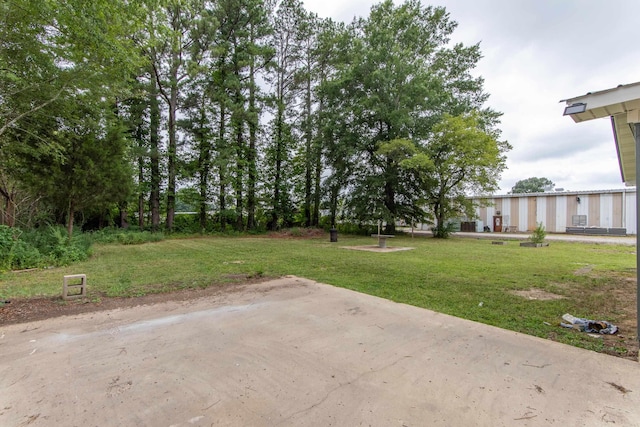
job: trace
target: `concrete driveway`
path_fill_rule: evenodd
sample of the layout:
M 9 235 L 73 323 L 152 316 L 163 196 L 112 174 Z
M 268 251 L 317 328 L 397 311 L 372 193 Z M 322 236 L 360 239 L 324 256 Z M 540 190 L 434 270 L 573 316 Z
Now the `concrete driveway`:
M 239 291 L 218 297 L 80 315 L 18 325 L 0 326 L 0 426 L 469 426 L 640 426 L 640 365 L 634 362 L 608 356 L 293 277 L 243 287 Z

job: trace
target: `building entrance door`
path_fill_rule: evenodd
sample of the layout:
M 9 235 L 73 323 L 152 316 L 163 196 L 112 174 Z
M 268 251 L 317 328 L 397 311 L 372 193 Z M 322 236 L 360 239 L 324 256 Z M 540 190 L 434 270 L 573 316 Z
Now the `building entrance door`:
M 494 216 L 493 219 L 493 231 L 496 232 L 502 232 L 503 223 L 502 220 L 502 216 Z

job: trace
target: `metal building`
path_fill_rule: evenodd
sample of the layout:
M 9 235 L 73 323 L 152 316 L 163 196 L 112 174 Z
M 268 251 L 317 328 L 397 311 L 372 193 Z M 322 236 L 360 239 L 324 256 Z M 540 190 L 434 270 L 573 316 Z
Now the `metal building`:
M 558 233 L 615 234 L 637 234 L 636 221 L 636 188 L 630 188 L 613 190 L 564 192 L 552 192 L 521 194 L 497 195 L 473 198 L 476 203 L 476 215 L 479 222 L 487 226 L 493 232 L 531 232 L 541 221 L 547 232 Z

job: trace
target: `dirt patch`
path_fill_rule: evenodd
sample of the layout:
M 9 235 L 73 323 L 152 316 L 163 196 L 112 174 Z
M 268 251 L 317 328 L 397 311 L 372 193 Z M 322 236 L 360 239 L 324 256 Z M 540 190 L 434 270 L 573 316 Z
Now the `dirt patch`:
M 593 266 L 591 265 L 587 265 L 583 267 L 582 267 L 574 272 L 574 275 L 578 276 L 583 275 L 585 275 L 589 273 L 593 270 Z
M 342 246 L 341 248 L 345 249 L 354 250 L 374 252 L 379 252 L 384 253 L 411 250 L 415 248 L 409 247 L 390 247 L 382 248 L 377 245 L 367 245 L 365 246 Z
M 531 300 L 544 300 L 542 301 L 551 300 L 556 300 L 565 298 L 564 296 L 545 291 L 541 289 L 531 288 L 533 289 L 525 290 L 510 291 L 511 294 L 525 298 Z
M 239 282 L 213 285 L 206 288 L 199 288 L 178 290 L 171 292 L 152 294 L 134 297 L 123 297 L 89 296 L 88 298 L 65 301 L 59 296 L 53 297 L 19 298 L 0 303 L 0 325 L 16 324 L 70 315 L 92 312 L 154 304 L 169 301 L 187 301 L 205 297 L 232 293 L 240 291 L 248 285 L 265 282 L 274 278 L 260 277 L 251 278 L 244 275 L 238 277 Z

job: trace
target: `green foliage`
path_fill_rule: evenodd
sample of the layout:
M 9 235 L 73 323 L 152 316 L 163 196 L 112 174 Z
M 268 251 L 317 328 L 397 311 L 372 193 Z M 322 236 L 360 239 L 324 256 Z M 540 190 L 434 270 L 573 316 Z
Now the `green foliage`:
M 448 41 L 457 24 L 452 21 L 444 8 L 425 6 L 417 0 L 409 0 L 397 5 L 388 0 L 373 6 L 369 17 L 356 20 L 341 36 L 334 38 L 334 43 L 347 57 L 338 56 L 335 77 L 322 84 L 321 93 L 326 93 L 328 122 L 332 139 L 326 141 L 329 161 L 333 174 L 328 181 L 346 193 L 351 217 L 362 221 L 383 219 L 387 223 L 386 232 L 393 232 L 396 219 L 409 221 L 428 217 L 421 209 L 432 201 L 425 202 L 425 192 L 430 192 L 436 185 L 427 179 L 427 172 L 444 163 L 435 153 L 428 151 L 440 130 L 434 127 L 448 115 L 452 117 L 469 115 L 474 111 L 479 111 L 477 121 L 487 133 L 497 134 L 494 129 L 499 113 L 481 107 L 487 96 L 483 91 L 483 80 L 472 76 L 471 72 L 480 58 L 479 46 L 450 45 Z M 451 158 L 460 154 L 465 142 L 459 142 L 456 153 L 447 153 Z M 336 203 L 338 198 L 333 196 L 332 203 Z
M 445 222 L 443 223 L 439 223 L 435 225 L 432 229 L 433 234 L 435 238 L 449 238 L 454 231 L 456 231 L 456 224 L 451 222 Z
M 376 224 L 369 223 L 341 222 L 336 227 L 339 233 L 343 234 L 354 235 L 358 235 L 365 236 L 379 232 Z
M 544 226 L 542 222 L 539 222 L 530 237 L 530 240 L 534 243 L 543 243 L 545 239 L 546 235 L 546 231 Z
M 497 139 L 496 132 L 485 129 L 481 113 L 476 112 L 459 116 L 444 115 L 443 119 L 433 127 L 433 134 L 425 148 L 412 157 L 402 161 L 401 166 L 412 171 L 416 174 L 422 198 L 431 211 L 435 220 L 434 237 L 447 238 L 451 231 L 447 224 L 450 219 L 462 216 L 473 217 L 473 206 L 467 195 L 471 193 L 487 193 L 496 189 L 499 177 L 506 164 L 506 152 L 511 148 L 508 143 Z
M 518 181 L 511 190 L 511 193 L 515 194 L 524 193 L 534 193 L 543 192 L 548 189 L 552 189 L 556 186 L 550 179 L 543 177 L 533 177 Z
M 476 127 L 497 140 L 498 113 L 482 106 L 487 99 L 482 78 L 471 74 L 481 56 L 479 45 L 454 45 L 449 42 L 457 25 L 443 7 L 427 6 L 417 0 L 383 1 L 349 25 L 322 19 L 306 10 L 301 0 L 270 1 L 252 0 L 217 2 L 194 0 L 123 2 L 68 0 L 25 0 L 0 5 L 1 60 L 0 75 L 0 171 L 28 198 L 39 201 L 38 212 L 48 212 L 42 223 L 63 223 L 67 217 L 70 238 L 74 220 L 104 217 L 105 212 L 140 211 L 138 226 L 144 228 L 145 208 L 150 210 L 151 229 L 159 231 L 161 214 L 166 214 L 165 229 L 182 233 L 258 230 L 320 225 L 320 207 L 328 209 L 331 225 L 343 220 L 357 224 L 384 222 L 390 234 L 398 220 L 442 223 L 450 216 L 469 209 L 461 193 L 492 188 L 488 183 L 502 171 L 497 167 L 483 185 L 458 185 L 434 202 L 434 189 L 443 178 L 435 175 L 448 166 L 459 167 L 443 157 L 479 156 L 475 167 L 495 152 L 468 153 L 474 141 L 451 146 L 457 150 L 446 154 L 447 141 L 434 151 L 442 131 L 436 126 L 452 117 L 476 116 Z M 199 218 L 174 217 L 174 211 L 198 212 Z M 439 237 L 446 235 L 446 227 L 437 227 Z
M 2 225 L 0 225 L 0 271 L 15 269 L 21 269 L 36 266 L 41 260 L 41 256 L 37 249 L 25 241 L 20 238 L 22 234 L 20 230 Z
M 90 236 L 85 234 L 76 234 L 69 241 L 65 228 L 49 226 L 39 230 L 31 230 L 24 232 L 19 229 L 0 225 L 0 270 L 9 270 L 33 268 L 52 265 L 57 266 L 68 265 L 80 261 L 86 260 L 91 254 L 91 248 L 92 240 Z
M 116 243 L 124 245 L 137 245 L 152 242 L 156 242 L 164 240 L 165 237 L 163 233 L 159 232 L 142 231 L 134 229 L 130 230 L 125 230 L 118 228 L 106 228 L 89 234 L 90 238 L 93 242 L 106 244 L 111 243 Z
M 188 234 L 195 234 L 208 230 L 202 230 L 199 221 L 198 214 L 180 214 L 175 216 L 174 222 L 174 226 L 173 230 L 177 233 Z

